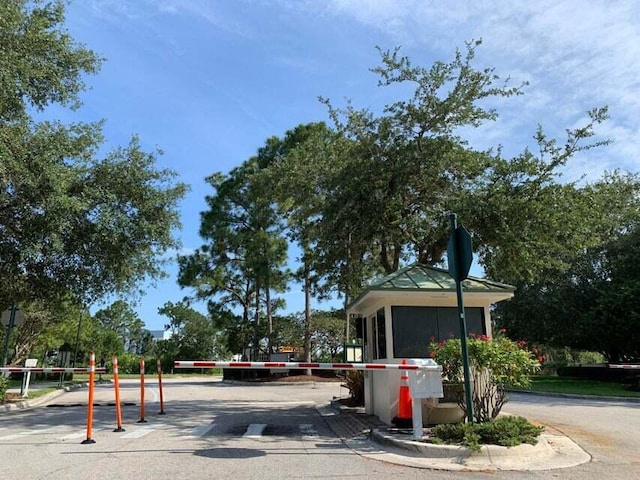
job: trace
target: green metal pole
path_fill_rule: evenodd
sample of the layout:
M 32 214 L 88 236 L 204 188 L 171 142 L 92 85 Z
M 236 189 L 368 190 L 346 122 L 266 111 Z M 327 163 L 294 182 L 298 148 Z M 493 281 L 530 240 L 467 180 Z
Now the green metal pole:
M 470 368 L 467 344 L 467 332 L 464 308 L 464 304 L 461 279 L 456 278 L 456 284 L 457 302 L 460 325 L 460 336 L 462 351 L 462 356 L 464 376 L 465 396 L 468 422 L 473 423 L 474 417 L 472 397 Z M 457 235 L 457 216 L 451 213 L 450 218 L 452 235 Z M 457 251 L 455 256 L 458 256 Z
M 11 307 L 9 324 L 8 324 L 5 342 L 3 358 L 3 366 L 7 366 L 8 354 L 9 346 L 11 333 L 15 323 L 15 317 L 17 308 L 15 302 L 14 302 Z
M 471 384 L 471 378 L 469 358 L 467 344 L 467 333 L 464 309 L 464 304 L 461 285 L 461 282 L 456 281 L 456 286 L 458 302 L 458 311 L 460 319 L 460 330 L 464 376 L 465 394 L 468 422 L 473 424 L 474 418 Z

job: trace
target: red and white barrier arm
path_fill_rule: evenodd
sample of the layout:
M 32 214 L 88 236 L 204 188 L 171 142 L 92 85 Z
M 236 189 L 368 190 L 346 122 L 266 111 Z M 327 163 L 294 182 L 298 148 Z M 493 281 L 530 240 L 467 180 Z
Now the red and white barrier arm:
M 174 361 L 174 368 L 238 368 L 261 369 L 311 369 L 334 370 L 393 370 L 424 371 L 441 371 L 443 367 L 430 365 L 426 366 L 403 364 L 376 364 L 354 363 L 316 363 L 294 362 L 235 362 L 213 361 Z
M 0 367 L 0 372 L 19 373 L 24 373 L 28 372 L 35 373 L 90 373 L 90 367 L 81 367 L 71 368 L 53 367 L 49 368 L 41 367 Z M 100 367 L 95 368 L 95 373 L 106 373 L 106 368 Z
M 640 369 L 640 364 L 610 364 L 609 363 L 608 368 L 621 369 Z

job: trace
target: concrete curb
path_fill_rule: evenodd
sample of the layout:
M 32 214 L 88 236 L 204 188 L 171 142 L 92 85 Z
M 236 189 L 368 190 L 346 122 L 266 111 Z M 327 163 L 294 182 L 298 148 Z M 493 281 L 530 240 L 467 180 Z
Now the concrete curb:
M 45 403 L 67 392 L 63 389 L 59 389 L 37 398 L 31 399 L 27 399 L 17 402 L 9 403 L 0 405 L 0 412 L 4 412 L 16 410 L 23 410 L 35 407 Z
M 509 390 L 508 394 L 516 394 L 533 395 L 556 398 L 563 398 L 587 400 L 596 402 L 603 401 L 611 402 L 613 401 L 631 403 L 640 403 L 640 397 L 628 397 L 606 396 L 585 395 L 543 392 L 527 390 Z
M 550 470 L 572 467 L 591 461 L 591 456 L 569 438 L 561 434 L 542 433 L 536 445 L 525 444 L 514 447 L 505 447 L 494 445 L 484 445 L 479 452 L 474 452 L 465 447 L 452 445 L 438 445 L 413 439 L 412 432 L 395 429 L 370 423 L 366 426 L 367 416 L 346 408 L 333 401 L 330 405 L 316 407 L 337 435 L 341 437 L 344 443 L 356 453 L 366 458 L 389 463 L 417 468 L 456 471 L 527 471 Z
M 346 442 L 349 446 L 365 457 L 400 465 L 422 468 L 457 471 L 529 471 L 550 470 L 573 467 L 590 461 L 591 457 L 568 437 L 555 435 L 542 434 L 536 445 L 525 444 L 514 447 L 505 447 L 494 445 L 483 445 L 480 452 L 474 452 L 463 446 L 438 445 L 412 440 L 409 434 L 404 438 L 389 434 L 385 429 L 373 429 L 371 435 L 371 441 L 390 447 L 387 451 L 373 451 L 359 442 Z
M 24 410 L 42 405 L 70 391 L 88 387 L 88 383 L 78 383 L 58 389 L 45 395 L 31 399 L 27 399 L 17 402 L 2 404 L 0 404 L 0 412 L 4 412 L 18 410 Z

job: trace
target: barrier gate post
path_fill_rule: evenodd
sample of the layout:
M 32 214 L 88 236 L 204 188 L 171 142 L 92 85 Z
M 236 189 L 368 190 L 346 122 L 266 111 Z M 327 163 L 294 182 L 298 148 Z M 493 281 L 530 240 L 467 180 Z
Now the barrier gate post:
M 144 359 L 141 359 L 140 362 L 140 403 L 140 418 L 137 423 L 146 423 L 145 416 L 145 389 L 144 382 L 145 368 L 145 364 Z
M 87 425 L 87 432 L 86 439 L 80 443 L 82 444 L 91 444 L 96 443 L 92 436 L 93 411 L 94 393 L 95 367 L 95 354 L 93 351 L 90 355 L 89 370 L 89 387 L 88 402 Z
M 161 362 L 160 359 L 157 359 L 156 362 L 158 378 L 159 387 L 160 405 L 160 410 L 159 414 L 163 415 L 165 414 L 164 409 L 163 395 L 162 376 Z
M 120 397 L 119 379 L 118 362 L 117 357 L 113 356 L 112 360 L 113 376 L 115 393 L 116 413 L 116 420 L 117 426 L 114 432 L 123 432 L 126 430 L 122 428 L 122 419 Z

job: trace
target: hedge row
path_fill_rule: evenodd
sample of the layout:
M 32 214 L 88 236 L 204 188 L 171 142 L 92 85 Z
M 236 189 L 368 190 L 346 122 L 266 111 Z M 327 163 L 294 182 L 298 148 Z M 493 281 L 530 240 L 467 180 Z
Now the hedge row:
M 605 365 L 601 366 L 581 366 L 561 367 L 557 369 L 558 376 L 570 377 L 621 383 L 631 381 L 636 377 L 640 376 L 640 369 L 629 369 L 609 368 Z

